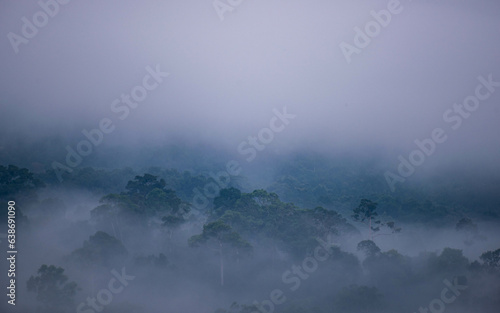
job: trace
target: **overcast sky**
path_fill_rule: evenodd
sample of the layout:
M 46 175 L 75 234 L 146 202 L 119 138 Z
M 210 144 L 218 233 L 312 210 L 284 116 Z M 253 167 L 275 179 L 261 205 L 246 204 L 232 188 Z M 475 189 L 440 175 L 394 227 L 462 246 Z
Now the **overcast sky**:
M 95 128 L 102 118 L 110 118 L 117 129 L 105 139 L 109 143 L 161 143 L 167 138 L 178 137 L 235 147 L 248 136 L 269 125 L 274 108 L 296 115 L 284 131 L 276 135 L 273 145 L 292 146 L 311 144 L 328 149 L 350 145 L 355 147 L 372 146 L 396 147 L 409 151 L 414 148 L 414 140 L 429 137 L 434 128 L 443 128 L 450 139 L 444 143 L 440 158 L 466 154 L 476 161 L 496 161 L 500 155 L 499 136 L 500 86 L 455 131 L 442 119 L 445 112 L 475 93 L 479 76 L 500 81 L 500 2 L 484 0 L 426 0 L 400 1 L 399 14 L 392 14 L 390 23 L 348 62 L 340 47 L 342 42 L 354 45 L 355 27 L 362 29 L 375 18 L 369 12 L 386 9 L 391 1 L 337 1 L 259 0 L 245 1 L 219 18 L 211 0 L 184 1 L 75 0 L 63 5 L 27 43 L 11 44 L 13 34 L 23 38 L 23 17 L 32 22 L 34 16 L 43 22 L 40 5 L 36 1 L 0 0 L 0 95 L 2 140 L 14 134 L 34 138 L 57 134 L 82 139 L 81 130 Z M 123 120 L 110 108 L 113 101 L 142 83 L 147 65 L 170 74 Z

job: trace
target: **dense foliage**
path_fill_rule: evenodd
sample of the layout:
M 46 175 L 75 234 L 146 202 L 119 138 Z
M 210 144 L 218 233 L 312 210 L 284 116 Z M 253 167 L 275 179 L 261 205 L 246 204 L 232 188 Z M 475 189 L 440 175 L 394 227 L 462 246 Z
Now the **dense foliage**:
M 79 240 L 79 244 L 55 257 L 60 265 L 43 265 L 27 281 L 28 290 L 34 293 L 39 304 L 39 311 L 67 312 L 79 300 L 80 290 L 96 293 L 94 286 L 106 284 L 111 271 L 131 269 L 140 280 L 139 286 L 174 292 L 177 282 L 189 281 L 217 291 L 227 304 L 216 313 L 248 313 L 272 311 L 289 313 L 370 312 L 386 312 L 415 311 L 440 295 L 439 291 L 450 284 L 460 286 L 462 294 L 453 305 L 490 312 L 500 306 L 497 295 L 500 289 L 500 249 L 481 251 L 477 259 L 468 259 L 461 249 L 445 246 L 439 251 L 421 251 L 419 255 L 407 255 L 393 248 L 383 249 L 379 244 L 385 241 L 381 235 L 398 236 L 407 230 L 399 225 L 412 216 L 420 223 L 430 220 L 432 225 L 447 217 L 457 238 L 462 238 L 463 247 L 473 247 L 488 241 L 472 211 L 452 209 L 453 205 L 436 206 L 429 200 L 412 201 L 421 191 L 404 191 L 388 197 L 368 176 L 358 185 L 342 170 L 332 168 L 320 173 L 307 167 L 307 160 L 302 160 L 289 169 L 284 165 L 282 173 L 268 189 L 245 190 L 234 182 L 220 189 L 205 208 L 198 208 L 191 203 L 196 189 L 201 190 L 213 180 L 208 176 L 155 167 L 141 175 L 128 168 L 117 170 L 83 168 L 65 176 L 65 182 L 56 188 L 85 190 L 99 197 L 99 203 L 88 211 L 89 219 L 57 226 L 68 242 Z M 36 240 L 37 227 L 51 224 L 48 216 L 60 221 L 67 210 L 67 200 L 63 201 L 53 194 L 43 197 L 45 191 L 56 186 L 49 173 L 35 175 L 26 169 L 9 166 L 0 168 L 2 194 L 15 197 L 29 213 L 23 228 L 25 241 Z M 249 291 L 262 299 L 245 298 Z M 118 309 L 120 305 L 115 303 L 109 309 Z M 91 273 L 80 277 L 79 271 Z M 478 286 L 487 284 L 486 291 Z M 279 192 L 283 193 L 286 201 L 281 199 Z M 289 199 L 301 199 L 296 204 Z M 239 301 L 226 302 L 233 297 Z

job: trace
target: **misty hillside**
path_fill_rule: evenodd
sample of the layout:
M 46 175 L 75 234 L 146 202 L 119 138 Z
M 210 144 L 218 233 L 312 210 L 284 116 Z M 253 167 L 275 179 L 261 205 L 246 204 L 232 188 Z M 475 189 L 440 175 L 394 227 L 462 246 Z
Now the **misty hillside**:
M 454 304 L 455 311 L 480 307 L 481 312 L 494 312 L 498 306 L 499 277 L 498 210 L 493 201 L 498 196 L 480 197 L 472 207 L 462 197 L 478 197 L 473 187 L 464 195 L 462 191 L 469 177 L 462 177 L 453 184 L 444 178 L 441 183 L 417 182 L 395 193 L 388 193 L 378 172 L 361 159 L 336 158 L 300 153 L 273 163 L 272 175 L 265 166 L 259 177 L 270 177 L 265 183 L 224 170 L 217 172 L 217 162 L 211 163 L 203 171 L 196 163 L 185 169 L 154 166 L 147 169 L 83 167 L 62 175 L 61 182 L 53 169 L 38 169 L 38 173 L 12 165 L 0 167 L 2 181 L 0 193 L 4 202 L 15 201 L 19 240 L 28 255 L 37 256 L 18 260 L 23 269 L 18 275 L 24 286 L 18 289 L 24 300 L 20 307 L 27 311 L 34 310 L 63 312 L 92 310 L 92 298 L 97 299 L 96 310 L 102 307 L 111 312 L 164 312 L 163 303 L 174 310 L 197 310 L 201 312 L 268 312 L 274 305 L 279 312 L 396 312 L 420 305 L 449 284 L 464 288 L 464 296 Z M 123 269 L 131 279 L 108 305 L 105 287 Z M 179 149 L 189 154 L 196 150 Z M 143 297 L 126 297 L 138 293 Z M 468 289 L 477 283 L 476 290 Z
M 500 153 L 499 145 L 500 89 L 500 3 L 487 0 L 443 0 L 307 1 L 289 0 L 132 1 L 0 0 L 0 164 L 0 283 L 5 292 L 0 305 L 0 313 L 402 313 L 498 313 L 500 309 Z

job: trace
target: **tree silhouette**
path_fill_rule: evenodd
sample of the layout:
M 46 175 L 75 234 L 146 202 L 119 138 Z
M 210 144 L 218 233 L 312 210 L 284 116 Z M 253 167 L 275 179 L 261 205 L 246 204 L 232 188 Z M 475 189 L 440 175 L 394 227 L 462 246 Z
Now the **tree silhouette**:
M 0 165 L 0 198 L 11 197 L 17 194 L 23 194 L 25 198 L 28 194 L 32 195 L 34 191 L 40 188 L 45 187 L 45 184 L 40 180 L 34 177 L 34 174 L 25 168 L 20 168 L 11 164 L 7 167 Z
M 113 267 L 122 262 L 124 258 L 128 256 L 127 250 L 119 240 L 112 236 L 102 231 L 98 231 L 93 235 L 89 237 L 89 240 L 84 241 L 83 246 L 73 251 L 70 256 L 70 260 L 87 267 L 93 267 L 99 265 L 109 268 Z
M 498 249 L 494 251 L 488 251 L 484 253 L 480 256 L 481 261 L 487 266 L 494 269 L 500 269 L 500 249 Z
M 364 240 L 360 242 L 359 242 L 357 246 L 357 250 L 363 252 L 367 258 L 371 257 L 375 257 L 381 253 L 381 250 L 373 241 L 369 240 Z
M 252 246 L 237 233 L 233 231 L 231 227 L 223 222 L 219 220 L 218 221 L 212 222 L 203 226 L 203 231 L 201 234 L 193 236 L 188 239 L 188 243 L 190 247 L 195 247 L 204 246 L 210 248 L 219 254 L 220 270 L 220 281 L 222 287 L 224 284 L 224 255 L 228 252 L 232 252 L 238 261 L 241 254 L 249 254 L 252 250 Z
M 382 235 L 389 235 L 395 233 L 399 233 L 401 230 L 401 228 L 395 226 L 395 223 L 393 221 L 385 222 L 378 218 L 378 214 L 376 211 L 378 204 L 367 199 L 361 199 L 359 206 L 353 209 L 353 214 L 352 216 L 355 221 L 365 223 L 369 228 L 369 237 L 371 241 L 376 237 Z M 390 232 L 388 233 L 383 233 L 373 234 L 380 231 L 383 226 L 389 228 Z
M 68 282 L 68 278 L 64 273 L 64 268 L 53 266 L 42 265 L 38 270 L 36 276 L 31 276 L 27 282 L 28 291 L 37 293 L 36 299 L 43 305 L 43 312 L 59 313 L 69 312 L 74 310 L 74 297 L 78 288 L 76 282 Z

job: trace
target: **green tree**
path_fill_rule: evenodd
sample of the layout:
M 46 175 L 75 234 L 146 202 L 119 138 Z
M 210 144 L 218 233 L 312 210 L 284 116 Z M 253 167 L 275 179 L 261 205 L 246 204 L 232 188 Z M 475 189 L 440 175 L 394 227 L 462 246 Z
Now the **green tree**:
M 69 258 L 73 261 L 88 267 L 99 265 L 109 268 L 116 266 L 118 263 L 122 263 L 124 259 L 128 256 L 127 250 L 119 240 L 112 236 L 102 231 L 98 231 L 93 235 L 89 237 L 89 240 L 84 241 L 83 246 L 75 250 L 71 253 Z
M 36 299 L 43 305 L 42 312 L 59 313 L 64 313 L 74 310 L 74 297 L 78 289 L 76 282 L 69 282 L 67 277 L 64 273 L 64 268 L 53 266 L 42 265 L 38 270 L 36 276 L 31 276 L 27 282 L 28 291 L 33 292 L 37 294 Z
M 40 188 L 45 187 L 45 184 L 40 180 L 33 176 L 35 175 L 25 168 L 20 168 L 11 164 L 7 167 L 0 165 L 0 199 L 8 197 L 12 197 L 18 194 L 22 194 L 24 198 L 25 197 L 32 196 L 35 191 Z
M 219 256 L 220 268 L 220 281 L 222 287 L 224 284 L 224 255 L 228 252 L 232 252 L 238 262 L 241 254 L 250 254 L 253 247 L 228 225 L 219 220 L 207 224 L 203 226 L 203 231 L 201 234 L 193 236 L 188 239 L 188 243 L 190 247 L 194 247 L 205 246 L 217 252 Z
M 383 235 L 388 235 L 394 233 L 399 233 L 402 229 L 394 225 L 396 224 L 392 221 L 384 223 L 381 219 L 378 218 L 378 214 L 376 210 L 378 204 L 367 199 L 361 199 L 359 206 L 353 209 L 353 214 L 352 216 L 355 221 L 365 223 L 369 228 L 369 237 L 372 241 L 376 236 Z M 381 230 L 380 229 L 385 226 L 390 229 L 390 233 L 385 233 L 373 234 Z
M 170 239 L 172 236 L 173 231 L 178 228 L 184 223 L 187 221 L 181 216 L 169 215 L 162 218 L 163 226 L 168 230 Z
M 281 201 L 276 193 L 270 193 L 262 189 L 247 193 L 241 193 L 237 188 L 221 189 L 220 196 L 214 199 L 214 207 L 210 220 L 221 220 L 245 236 L 250 236 L 263 248 L 269 248 L 274 261 L 279 254 L 279 248 L 298 257 L 302 257 L 312 249 L 317 244 L 316 240 L 319 236 L 331 243 L 333 241 L 332 236 L 338 235 L 342 231 L 348 231 L 353 229 L 339 213 L 319 207 L 312 210 L 298 208 L 292 203 L 286 203 Z
M 360 242 L 359 242 L 357 246 L 357 250 L 363 252 L 367 258 L 379 256 L 381 252 L 381 249 L 371 240 L 364 240 Z
M 494 269 L 500 269 L 500 249 L 498 249 L 494 251 L 488 251 L 484 253 L 480 256 L 481 261 L 487 266 Z
M 127 183 L 126 191 L 119 194 L 109 194 L 101 198 L 102 205 L 96 208 L 91 212 L 91 216 L 94 222 L 101 223 L 106 223 L 111 224 L 116 235 L 115 226 L 121 221 L 134 226 L 141 225 L 145 227 L 150 225 L 152 219 L 160 219 L 166 216 L 172 216 L 181 218 L 190 211 L 190 206 L 182 201 L 172 189 L 165 189 L 166 184 L 163 179 L 158 180 L 158 177 L 150 174 L 145 174 L 142 176 L 137 176 L 132 180 Z
M 341 230 L 346 228 L 346 221 L 340 214 L 335 211 L 326 209 L 322 207 L 317 207 L 312 210 L 302 210 L 306 218 L 306 222 L 311 226 L 315 236 L 325 239 L 328 244 L 333 244 L 333 236 L 337 236 L 341 234 Z
M 88 278 L 92 287 L 92 291 L 94 291 L 94 287 L 95 273 L 99 271 L 99 269 L 103 267 L 109 270 L 110 269 L 123 265 L 123 264 L 128 256 L 128 251 L 118 239 L 102 231 L 97 231 L 95 234 L 90 236 L 89 239 L 84 241 L 82 247 L 74 250 L 66 259 L 73 264 L 82 267 L 90 273 Z
M 8 165 L 7 167 L 0 165 L 0 201 L 4 202 L 11 201 L 16 201 L 16 218 L 18 226 L 25 224 L 28 222 L 27 216 L 23 214 L 21 207 L 25 207 L 28 203 L 35 203 L 37 200 L 37 196 L 36 191 L 41 188 L 45 187 L 45 183 L 34 176 L 28 169 L 19 167 L 12 165 Z M 8 210 L 3 208 L 0 212 L 1 226 L 0 232 L 5 232 Z
M 431 274 L 438 274 L 446 277 L 453 275 L 462 275 L 466 271 L 469 266 L 469 261 L 463 254 L 462 250 L 450 248 L 444 248 L 440 255 L 435 258 L 430 259 L 429 263 Z
M 218 196 L 213 200 L 214 207 L 214 211 L 217 216 L 222 216 L 226 210 L 230 210 L 235 206 L 237 201 L 243 196 L 240 190 L 233 187 L 225 189 L 221 189 Z
M 162 189 L 166 186 L 166 182 L 162 179 L 158 180 L 158 177 L 150 174 L 145 174 L 142 176 L 137 176 L 132 180 L 128 182 L 125 188 L 127 191 L 125 193 L 131 196 L 135 196 L 137 195 L 143 198 L 151 191 L 155 188 Z

